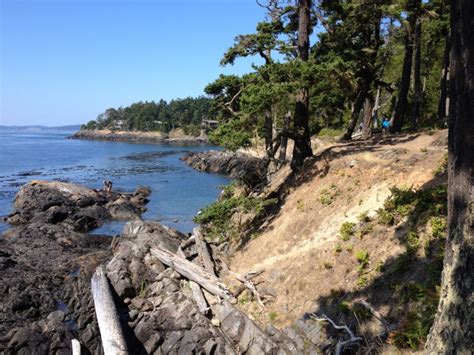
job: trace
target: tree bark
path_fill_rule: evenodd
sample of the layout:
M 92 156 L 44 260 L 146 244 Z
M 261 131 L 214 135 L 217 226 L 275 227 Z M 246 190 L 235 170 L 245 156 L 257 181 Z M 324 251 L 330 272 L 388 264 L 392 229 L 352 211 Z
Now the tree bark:
M 449 61 L 450 39 L 450 35 L 449 30 L 446 35 L 446 39 L 444 52 L 443 59 L 443 66 L 441 78 L 440 83 L 440 95 L 438 107 L 438 114 L 439 124 L 442 128 L 445 125 L 448 111 L 447 109 L 448 91 L 449 66 Z
M 473 295 L 474 281 L 474 121 L 474 2 L 470 0 L 451 0 L 451 7 L 450 95 L 451 98 L 448 147 L 449 157 L 448 180 L 448 234 L 446 244 L 439 307 L 425 347 L 426 352 L 432 354 L 472 354 L 474 339 L 474 299 Z
M 266 153 L 267 157 L 269 160 L 273 159 L 273 123 L 272 116 L 270 110 L 266 110 L 264 113 L 264 121 L 265 141 Z
M 413 99 L 412 122 L 412 129 L 414 132 L 417 128 L 420 115 L 422 96 L 421 68 L 421 19 L 418 17 L 416 21 L 414 39 L 414 95 Z
M 377 129 L 379 124 L 378 117 L 379 117 L 378 113 L 380 106 L 380 90 L 381 92 L 380 84 L 377 88 L 376 96 L 374 105 L 372 113 L 373 121 L 373 127 Z
M 367 78 L 358 94 L 354 103 L 353 108 L 351 115 L 351 119 L 345 133 L 342 138 L 342 140 L 351 140 L 353 132 L 354 132 L 357 122 L 359 118 L 360 112 L 363 107 L 370 85 L 371 79 Z
M 284 117 L 282 130 L 280 148 L 280 152 L 278 160 L 280 165 L 284 164 L 286 160 L 286 156 L 288 141 L 289 126 L 291 117 L 291 113 L 289 111 Z
M 296 96 L 296 100 L 294 120 L 294 142 L 293 157 L 291 163 L 291 168 L 298 171 L 302 166 L 305 158 L 312 156 L 311 141 L 309 127 L 309 89 L 305 84 L 304 87 L 298 90 Z M 298 31 L 298 39 L 297 43 L 299 60 L 306 62 L 309 57 L 309 35 L 311 23 L 310 18 L 311 4 L 312 0 L 298 0 L 298 7 L 299 18 Z
M 405 32 L 405 54 L 403 63 L 402 74 L 400 82 L 398 95 L 390 123 L 390 131 L 393 133 L 399 132 L 403 125 L 405 117 L 409 89 L 410 85 L 413 50 L 413 31 L 416 19 L 415 13 L 410 13 Z M 412 1 L 416 2 L 417 0 Z
M 372 101 L 370 97 L 371 96 L 367 96 L 364 103 L 364 108 L 362 134 L 362 139 L 367 139 L 371 137 L 372 133 L 372 110 L 373 108 Z

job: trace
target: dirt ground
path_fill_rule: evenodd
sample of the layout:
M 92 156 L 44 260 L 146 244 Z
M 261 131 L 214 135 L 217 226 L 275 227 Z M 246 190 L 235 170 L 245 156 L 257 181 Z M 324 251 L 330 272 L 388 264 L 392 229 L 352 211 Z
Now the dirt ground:
M 366 250 L 370 256 L 368 278 L 370 273 L 389 259 L 400 255 L 406 250 L 392 228 L 376 226 L 372 234 L 376 234 L 377 238 L 353 238 L 349 241 L 341 241 L 340 228 L 344 222 L 358 222 L 362 213 L 372 219 L 390 194 L 390 187 L 397 186 L 418 188 L 434 180 L 434 171 L 446 153 L 447 130 L 427 133 L 412 134 L 382 139 L 374 139 L 368 142 L 356 141 L 348 143 L 334 143 L 316 147 L 315 156 L 307 163 L 304 173 L 290 190 L 278 214 L 240 250 L 232 256 L 229 267 L 242 274 L 254 270 L 265 270 L 256 281 L 262 291 L 271 296 L 264 311 L 254 302 L 240 301 L 241 307 L 258 322 L 262 324 L 269 322 L 278 327 L 287 326 L 306 313 L 318 308 L 318 301 L 336 292 L 355 292 L 358 288 L 357 259 L 353 256 L 357 250 Z M 383 315 L 386 310 L 382 307 L 378 311 Z

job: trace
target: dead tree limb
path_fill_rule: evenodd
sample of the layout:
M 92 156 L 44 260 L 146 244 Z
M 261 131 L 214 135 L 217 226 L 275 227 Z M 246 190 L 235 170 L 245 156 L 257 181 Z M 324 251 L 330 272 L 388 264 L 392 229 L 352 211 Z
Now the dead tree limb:
M 102 264 L 96 270 L 91 280 L 91 286 L 93 299 L 103 347 L 105 355 L 114 355 L 112 354 L 124 355 L 128 354 L 127 348 L 124 336 L 121 328 L 119 319 L 113 298 L 105 272 L 105 268 Z
M 326 321 L 330 323 L 335 329 L 340 330 L 345 330 L 348 334 L 350 338 L 344 341 L 339 340 L 336 346 L 336 350 L 335 353 L 336 355 L 340 355 L 342 351 L 347 345 L 361 341 L 363 339 L 360 337 L 356 337 L 353 332 L 352 332 L 348 326 L 344 325 L 341 326 L 336 324 L 334 321 L 327 316 L 323 314 L 320 318 L 315 315 L 311 315 L 310 317 L 315 320 L 320 321 Z
M 248 289 L 253 295 L 257 300 L 260 306 L 264 309 L 266 308 L 264 304 L 260 295 L 255 286 L 249 279 L 245 278 L 245 276 L 240 275 L 228 269 L 229 274 L 242 283 L 244 287 Z M 235 294 L 234 292 L 234 296 L 235 298 Z

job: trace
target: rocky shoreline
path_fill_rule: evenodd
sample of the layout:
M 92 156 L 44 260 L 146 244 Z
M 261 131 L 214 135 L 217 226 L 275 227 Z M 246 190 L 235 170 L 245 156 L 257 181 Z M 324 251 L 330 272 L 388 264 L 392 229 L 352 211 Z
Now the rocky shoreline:
M 265 329 L 260 328 L 236 306 L 235 292 L 242 292 L 239 280 L 227 269 L 218 249 L 208 245 L 198 229 L 189 236 L 155 222 L 145 222 L 140 219 L 150 191 L 140 187 L 133 194 L 113 193 L 93 190 L 82 186 L 56 182 L 34 181 L 22 187 L 15 198 L 14 211 L 6 219 L 13 227 L 0 235 L 0 290 L 2 318 L 0 325 L 0 354 L 70 354 L 72 338 L 80 342 L 83 353 L 103 353 L 100 335 L 91 288 L 91 276 L 100 265 L 105 265 L 106 274 L 114 295 L 114 300 L 129 353 L 134 354 L 202 353 L 209 354 L 246 353 L 251 354 L 270 353 L 293 354 L 304 352 L 315 353 L 323 335 L 318 323 L 303 319 L 293 326 L 280 330 L 270 326 Z M 196 272 L 202 273 L 220 289 L 224 298 L 216 297 L 206 285 L 196 284 L 189 275 L 159 257 L 158 252 L 176 258 Z M 109 219 L 133 220 L 126 224 L 120 237 L 110 238 L 86 233 Z M 195 295 L 199 288 L 204 296 L 205 307 Z M 227 280 L 232 289 L 224 285 L 221 280 Z
M 188 152 L 181 158 L 186 164 L 199 171 L 223 174 L 242 181 L 248 186 L 253 188 L 266 182 L 267 170 L 267 165 L 266 160 L 238 152 L 220 151 L 211 150 L 203 152 Z
M 0 235 L 0 294 L 1 302 L 0 343 L 0 353 L 11 354 L 70 354 L 70 342 L 72 338 L 80 339 L 86 350 L 92 353 L 100 353 L 101 349 L 90 291 L 90 277 L 96 266 L 111 257 L 111 238 L 86 233 L 109 220 L 140 220 L 140 215 L 144 212 L 150 190 L 141 186 L 132 194 L 98 191 L 82 186 L 59 182 L 33 181 L 21 187 L 14 201 L 14 210 L 5 220 L 13 227 Z
M 160 132 L 135 132 L 123 131 L 101 130 L 81 130 L 67 138 L 69 139 L 98 140 L 109 141 L 123 142 L 146 143 L 175 144 L 194 144 L 207 143 L 208 141 L 207 137 L 203 136 L 196 137 L 180 135 L 176 136 L 172 135 L 167 135 Z

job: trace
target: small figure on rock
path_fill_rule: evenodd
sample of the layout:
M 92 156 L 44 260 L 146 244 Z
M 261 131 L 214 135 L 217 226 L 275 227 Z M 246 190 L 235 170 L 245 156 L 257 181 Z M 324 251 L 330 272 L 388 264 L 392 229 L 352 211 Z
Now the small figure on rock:
M 104 186 L 103 190 L 108 193 L 110 193 L 112 190 L 112 185 L 113 185 L 111 181 L 109 180 L 104 180 Z

